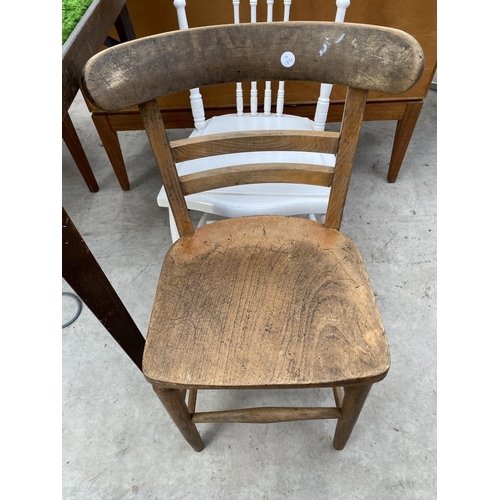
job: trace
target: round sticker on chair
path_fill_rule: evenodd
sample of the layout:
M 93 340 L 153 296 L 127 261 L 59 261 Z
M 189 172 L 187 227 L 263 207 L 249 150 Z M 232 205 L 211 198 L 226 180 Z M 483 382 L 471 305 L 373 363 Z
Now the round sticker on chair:
M 295 57 L 293 53 L 289 51 L 287 51 L 282 54 L 281 58 L 281 62 L 284 67 L 292 67 L 295 62 Z

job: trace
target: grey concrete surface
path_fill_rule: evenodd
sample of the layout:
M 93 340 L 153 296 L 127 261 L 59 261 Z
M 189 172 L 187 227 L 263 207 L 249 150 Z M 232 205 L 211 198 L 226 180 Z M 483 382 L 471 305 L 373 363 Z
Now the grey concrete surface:
M 436 497 L 436 108 L 437 93 L 430 90 L 396 184 L 387 184 L 386 177 L 396 122 L 372 122 L 363 124 L 342 229 L 360 248 L 370 276 L 391 347 L 392 365 L 387 378 L 374 386 L 346 448 L 340 452 L 331 447 L 336 421 L 314 421 L 266 425 L 210 424 L 198 425 L 206 450 L 196 454 L 182 438 L 145 379 L 86 306 L 77 320 L 62 331 L 63 359 L 63 417 L 63 499 L 321 499 L 431 499 Z M 101 189 L 97 194 L 89 193 L 67 149 L 63 146 L 62 203 L 144 335 L 146 331 L 162 259 L 170 244 L 167 212 L 155 203 L 161 183 L 144 131 L 119 133 L 132 190 L 124 193 L 119 186 L 82 98 L 78 96 L 70 112 Z M 199 410 L 265 405 L 331 405 L 331 391 L 314 389 L 299 391 L 200 392 Z M 71 299 L 63 298 L 63 323 L 76 309 Z M 176 138 L 187 135 L 188 130 L 170 131 Z M 72 291 L 63 279 L 62 291 Z

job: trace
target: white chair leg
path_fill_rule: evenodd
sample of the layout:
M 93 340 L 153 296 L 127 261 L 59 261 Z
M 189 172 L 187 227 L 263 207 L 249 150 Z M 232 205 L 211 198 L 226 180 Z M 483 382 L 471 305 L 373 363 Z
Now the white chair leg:
M 179 232 L 178 232 L 174 217 L 173 216 L 172 211 L 169 207 L 168 211 L 169 213 L 169 222 L 170 230 L 171 234 L 172 244 L 176 242 L 180 237 Z

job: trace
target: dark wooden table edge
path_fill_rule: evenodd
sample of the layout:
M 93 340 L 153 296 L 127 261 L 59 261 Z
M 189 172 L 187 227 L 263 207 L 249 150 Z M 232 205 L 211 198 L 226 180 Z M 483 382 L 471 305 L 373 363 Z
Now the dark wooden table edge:
M 143 336 L 92 253 L 64 208 L 62 208 L 62 275 L 65 280 L 82 300 L 139 369 L 142 370 L 142 359 L 145 341 Z
M 86 62 L 99 50 L 127 1 L 125 0 L 94 0 L 85 13 L 65 43 L 62 48 L 62 118 L 64 118 L 79 89 L 82 70 Z

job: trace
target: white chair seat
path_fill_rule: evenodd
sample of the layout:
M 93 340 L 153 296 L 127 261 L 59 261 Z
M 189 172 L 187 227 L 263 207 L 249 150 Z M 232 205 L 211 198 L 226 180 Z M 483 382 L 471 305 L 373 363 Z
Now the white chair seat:
M 186 197 L 188 208 L 224 217 L 237 217 L 255 215 L 279 215 L 324 214 L 326 210 L 330 189 L 325 187 L 296 184 L 253 184 L 249 185 L 235 186 L 195 194 Z M 198 159 L 179 163 L 178 170 L 180 175 L 234 165 L 272 162 L 295 163 L 304 163 L 331 166 L 335 166 L 335 155 L 331 154 L 300 152 L 251 152 L 225 155 Z M 197 137 L 206 135 L 238 131 L 261 130 L 313 130 L 312 121 L 307 118 L 289 115 L 275 116 L 277 115 L 265 116 L 259 113 L 256 117 L 249 114 L 241 116 L 234 115 L 217 116 L 207 120 L 207 126 L 202 130 L 195 130 L 189 137 Z M 157 197 L 157 204 L 162 207 L 170 207 L 163 186 Z
M 273 114 L 266 116 L 262 113 L 258 113 L 255 117 L 247 113 L 241 116 L 234 114 L 227 114 L 213 117 L 207 120 L 205 129 L 199 130 L 195 130 L 190 136 L 195 137 L 211 134 L 253 130 L 312 130 L 312 122 L 308 118 L 297 116 L 284 114 L 280 116 Z

